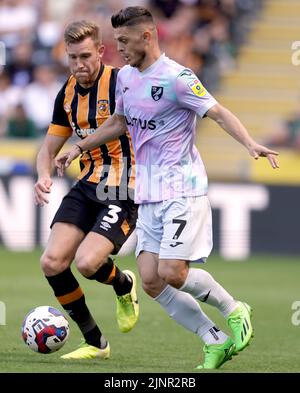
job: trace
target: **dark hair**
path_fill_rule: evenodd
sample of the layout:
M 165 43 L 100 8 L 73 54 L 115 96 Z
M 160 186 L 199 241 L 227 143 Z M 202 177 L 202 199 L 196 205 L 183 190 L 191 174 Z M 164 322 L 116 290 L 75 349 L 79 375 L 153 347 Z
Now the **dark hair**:
M 116 28 L 124 26 L 131 26 L 136 25 L 140 23 L 149 22 L 153 23 L 153 18 L 151 13 L 145 8 L 138 6 L 131 6 L 133 7 L 128 7 L 124 9 L 122 9 L 111 17 L 111 23 L 114 29 L 115 28 Z

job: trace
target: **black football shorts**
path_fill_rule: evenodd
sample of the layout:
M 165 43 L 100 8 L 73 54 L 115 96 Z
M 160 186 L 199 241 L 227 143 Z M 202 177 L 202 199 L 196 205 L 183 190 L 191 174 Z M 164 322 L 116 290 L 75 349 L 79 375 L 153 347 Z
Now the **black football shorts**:
M 74 224 L 86 234 L 90 232 L 96 232 L 110 240 L 114 245 L 114 249 L 113 254 L 117 254 L 119 250 L 135 228 L 137 217 L 137 207 L 131 199 L 123 200 L 114 200 L 100 201 L 95 198 L 91 199 L 86 191 L 86 184 L 82 188 L 80 180 L 76 185 L 72 187 L 68 194 L 64 197 L 59 208 L 56 213 L 50 227 L 52 227 L 57 222 L 64 222 Z

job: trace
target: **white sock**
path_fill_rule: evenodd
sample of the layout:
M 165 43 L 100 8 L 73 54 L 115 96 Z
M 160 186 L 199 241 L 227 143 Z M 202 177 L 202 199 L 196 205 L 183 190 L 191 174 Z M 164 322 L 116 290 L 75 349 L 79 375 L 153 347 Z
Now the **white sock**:
M 155 299 L 164 309 L 172 319 L 173 319 L 182 326 L 187 329 L 195 333 L 201 337 L 209 331 L 214 325 L 214 324 L 206 315 L 202 310 L 198 302 L 190 295 L 188 293 L 182 292 L 172 286 L 168 285 Z
M 217 308 L 221 312 L 225 318 L 236 308 L 238 304 L 228 292 L 218 283 L 214 279 L 209 273 L 202 269 L 190 268 L 185 282 L 180 290 L 188 293 L 192 295 L 196 300 L 202 301 Z
M 206 344 L 210 345 L 211 344 L 222 344 L 226 341 L 228 337 L 225 333 L 220 330 L 215 326 L 210 329 L 204 334 L 203 333 L 202 338 L 205 343 Z

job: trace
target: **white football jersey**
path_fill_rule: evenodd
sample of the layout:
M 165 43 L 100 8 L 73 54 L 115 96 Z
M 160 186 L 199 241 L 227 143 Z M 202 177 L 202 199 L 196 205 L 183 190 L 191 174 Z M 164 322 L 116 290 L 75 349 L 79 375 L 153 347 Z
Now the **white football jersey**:
M 116 113 L 125 116 L 127 125 L 130 132 L 135 153 L 136 169 L 135 203 L 157 202 L 178 197 L 203 195 L 207 194 L 207 175 L 200 155 L 194 144 L 196 128 L 196 115 L 203 117 L 208 110 L 216 104 L 216 100 L 210 95 L 192 71 L 170 59 L 163 54 L 158 60 L 141 73 L 137 68 L 126 65 L 118 72 L 117 89 Z

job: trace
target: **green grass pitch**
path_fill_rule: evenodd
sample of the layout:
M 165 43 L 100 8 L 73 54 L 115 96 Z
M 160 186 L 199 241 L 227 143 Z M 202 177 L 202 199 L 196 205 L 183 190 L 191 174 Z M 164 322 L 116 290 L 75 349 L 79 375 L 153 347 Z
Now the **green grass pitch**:
M 13 253 L 0 248 L 0 301 L 6 304 L 6 325 L 0 325 L 0 373 L 23 372 L 78 373 L 82 372 L 119 373 L 141 372 L 146 373 L 187 373 L 194 372 L 194 368 L 202 359 L 202 344 L 198 337 L 180 327 L 165 314 L 158 304 L 144 294 L 138 278 L 138 284 L 140 307 L 140 319 L 134 329 L 129 333 L 123 334 L 119 332 L 115 318 L 115 301 L 113 291 L 111 287 L 89 281 L 78 275 L 74 265 L 73 269 L 86 295 L 87 302 L 103 333 L 111 343 L 111 356 L 110 360 L 71 361 L 61 360 L 59 356 L 76 348 L 80 341 L 80 332 L 71 320 L 70 325 L 70 336 L 68 342 L 60 351 L 53 354 L 45 355 L 34 353 L 25 345 L 21 338 L 21 324 L 24 316 L 31 309 L 40 305 L 49 305 L 62 309 L 58 304 L 40 270 L 39 263 L 40 250 L 30 253 Z M 300 261 L 295 258 L 271 257 L 255 257 L 243 262 L 227 262 L 213 254 L 203 267 L 214 275 L 216 279 L 238 299 L 246 300 L 254 309 L 254 320 L 255 337 L 250 346 L 216 372 L 300 372 L 300 351 L 299 342 L 300 326 L 293 325 L 291 320 L 293 312 L 292 303 L 300 299 L 299 281 L 300 273 Z M 222 328 L 228 332 L 224 319 L 216 310 L 204 304 L 203 309 Z M 137 272 L 133 256 L 118 260 L 120 268 L 129 268 Z

